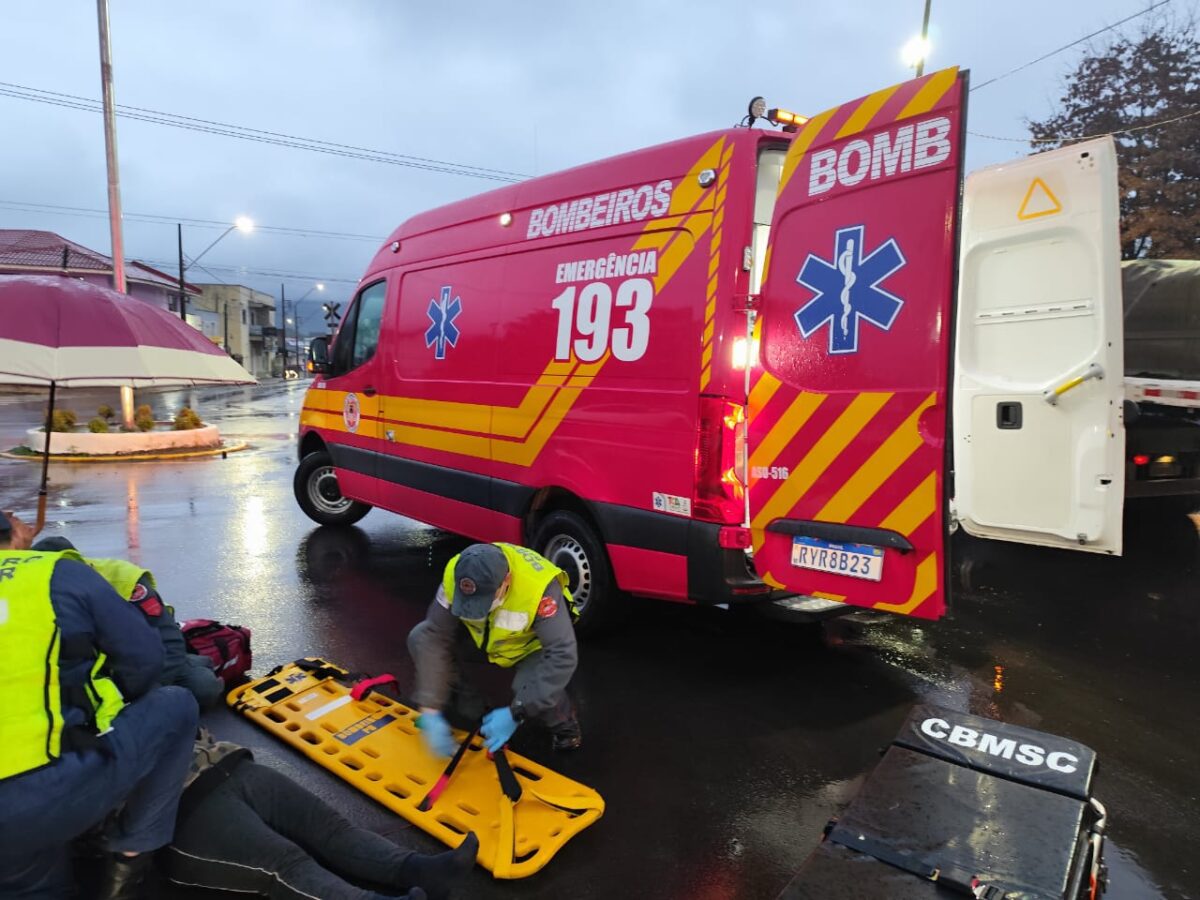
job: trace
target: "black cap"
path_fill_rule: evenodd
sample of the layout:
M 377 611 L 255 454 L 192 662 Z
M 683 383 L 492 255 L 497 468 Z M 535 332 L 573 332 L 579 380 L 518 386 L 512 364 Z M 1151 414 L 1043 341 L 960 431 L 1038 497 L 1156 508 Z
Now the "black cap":
M 479 620 L 487 616 L 495 599 L 496 594 L 509 571 L 509 567 L 502 551 L 493 544 L 474 544 L 461 553 L 454 570 L 455 587 L 451 605 L 452 614 L 462 619 Z
M 64 537 L 55 536 L 41 539 L 32 545 L 31 549 L 40 552 L 49 552 L 76 551 L 76 547 L 69 540 Z

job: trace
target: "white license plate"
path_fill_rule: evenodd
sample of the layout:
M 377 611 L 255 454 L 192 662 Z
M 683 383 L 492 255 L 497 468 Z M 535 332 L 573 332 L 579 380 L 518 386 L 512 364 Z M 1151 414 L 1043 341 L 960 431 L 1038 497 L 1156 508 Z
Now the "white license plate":
M 884 549 L 867 545 L 834 543 L 808 537 L 794 536 L 791 560 L 793 566 L 856 578 L 877 581 L 881 581 L 884 558 Z

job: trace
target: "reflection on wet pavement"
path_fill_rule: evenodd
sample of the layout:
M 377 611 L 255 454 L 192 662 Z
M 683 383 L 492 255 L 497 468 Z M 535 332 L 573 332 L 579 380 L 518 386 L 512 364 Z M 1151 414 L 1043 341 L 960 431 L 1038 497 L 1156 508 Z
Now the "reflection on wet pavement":
M 772 898 L 779 892 L 819 839 L 823 825 L 850 799 L 914 703 L 925 700 L 1069 736 L 1095 748 L 1101 761 L 1096 793 L 1110 808 L 1112 897 L 1193 896 L 1192 836 L 1200 824 L 1196 669 L 1191 650 L 1200 636 L 1200 580 L 1196 531 L 1182 506 L 1137 505 L 1128 513 L 1126 557 L 1115 559 L 955 538 L 955 568 L 960 580 L 950 616 L 936 624 L 862 612 L 827 624 L 823 633 L 766 623 L 749 615 L 640 601 L 627 630 L 585 645 L 575 690 L 586 735 L 585 748 L 573 758 L 550 760 L 544 734 L 523 728 L 513 746 L 601 790 L 609 804 L 605 818 L 567 846 L 543 874 L 509 885 L 476 871 L 463 897 L 557 897 Z M 89 555 L 127 557 L 153 569 L 181 618 L 208 616 L 253 627 L 256 672 L 306 654 L 320 654 L 362 671 L 392 671 L 406 689 L 413 683 L 403 639 L 424 613 L 443 565 L 466 541 L 397 516 L 376 511 L 351 530 L 318 529 L 301 514 L 291 494 L 295 425 L 303 394 L 300 384 L 274 383 L 248 388 L 138 393 L 161 417 L 191 398 L 203 416 L 252 448 L 222 460 L 53 466 L 48 534 L 65 534 Z M 437 849 L 425 837 L 223 710 L 209 718 L 220 734 L 254 745 L 258 758 L 289 772 L 351 816 L 419 850 Z M 31 511 L 38 473 L 29 462 L 0 460 L 0 505 Z M 11 447 L 40 414 L 44 397 L 0 395 L 0 446 Z M 102 391 L 67 396 L 82 411 L 111 400 Z

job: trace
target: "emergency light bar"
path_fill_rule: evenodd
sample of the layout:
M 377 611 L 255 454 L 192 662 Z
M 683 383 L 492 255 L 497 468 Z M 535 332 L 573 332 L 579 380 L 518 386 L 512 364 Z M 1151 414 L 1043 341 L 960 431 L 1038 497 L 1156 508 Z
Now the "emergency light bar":
M 788 131 L 794 131 L 809 120 L 809 117 L 798 114 L 785 109 L 775 108 L 767 111 L 766 118 L 774 124 L 783 126 L 783 130 Z

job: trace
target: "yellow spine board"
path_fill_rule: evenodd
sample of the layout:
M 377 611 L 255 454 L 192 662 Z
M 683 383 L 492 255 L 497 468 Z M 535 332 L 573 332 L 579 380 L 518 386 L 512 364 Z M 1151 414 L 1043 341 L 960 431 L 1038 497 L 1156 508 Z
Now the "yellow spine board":
M 375 691 L 356 702 L 345 685 L 321 672 L 313 673 L 293 663 L 231 692 L 226 701 L 261 726 L 375 800 L 449 846 L 456 847 L 467 831 L 474 831 L 481 842 L 477 861 L 497 878 L 514 879 L 530 876 L 544 867 L 561 847 L 604 814 L 604 801 L 598 792 L 524 757 L 508 753 L 509 762 L 524 791 L 515 805 L 503 795 L 495 767 L 476 736 L 432 808 L 423 812 L 417 808 L 440 777 L 448 762 L 429 753 L 416 727 L 417 712 Z M 346 672 L 322 659 L 308 659 L 306 663 Z

